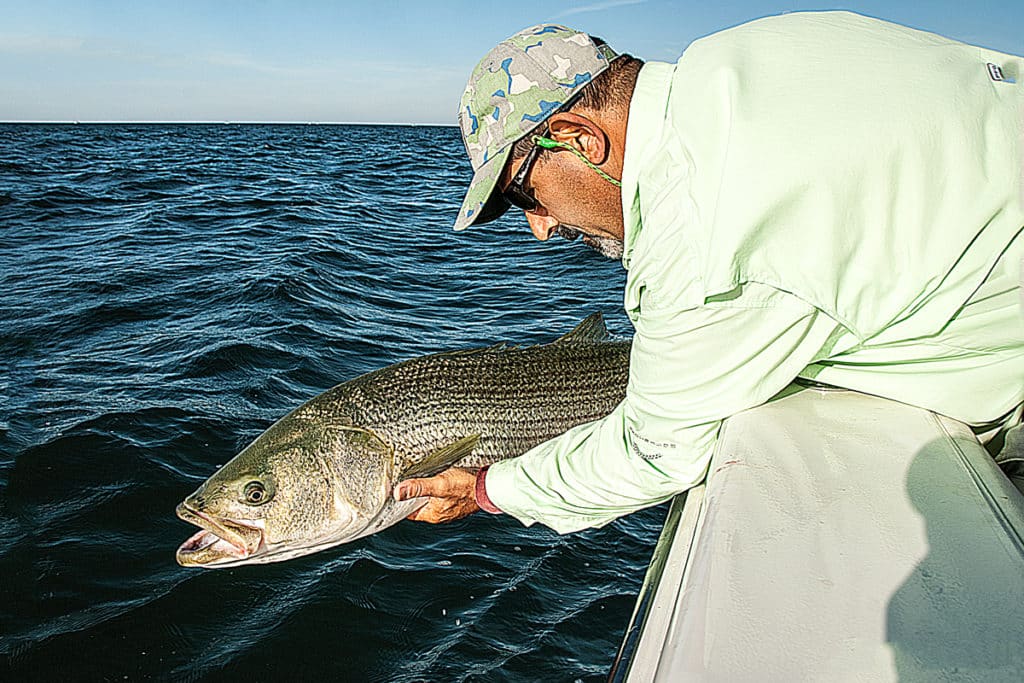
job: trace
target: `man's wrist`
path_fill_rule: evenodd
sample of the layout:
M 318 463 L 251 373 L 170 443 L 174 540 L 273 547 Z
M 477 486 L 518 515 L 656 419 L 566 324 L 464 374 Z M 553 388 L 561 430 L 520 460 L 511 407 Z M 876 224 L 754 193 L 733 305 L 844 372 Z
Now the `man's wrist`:
M 503 512 L 487 497 L 485 478 L 489 466 L 485 466 L 477 472 L 475 484 L 475 499 L 478 506 L 483 510 L 491 514 L 500 514 Z

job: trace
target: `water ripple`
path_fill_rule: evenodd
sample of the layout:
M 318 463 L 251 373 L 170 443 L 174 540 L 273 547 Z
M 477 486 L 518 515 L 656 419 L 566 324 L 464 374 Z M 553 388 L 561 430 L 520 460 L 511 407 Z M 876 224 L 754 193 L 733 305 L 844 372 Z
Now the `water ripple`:
M 421 127 L 184 125 L 0 125 L 0 311 L 0 353 L 6 364 L 0 376 L 0 566 L 7 598 L 0 603 L 0 679 L 65 679 L 71 663 L 79 680 L 340 679 L 378 681 L 603 679 L 625 625 L 664 511 L 648 510 L 599 530 L 563 537 L 501 517 L 482 516 L 441 527 L 403 523 L 367 539 L 290 562 L 211 572 L 179 569 L 173 549 L 193 531 L 172 515 L 176 502 L 286 411 L 342 380 L 416 354 L 509 341 L 527 344 L 552 340 L 594 310 L 604 310 L 614 333 L 629 332 L 620 305 L 623 270 L 574 244 L 536 242 L 517 216 L 457 235 L 450 228 L 470 174 L 457 129 Z

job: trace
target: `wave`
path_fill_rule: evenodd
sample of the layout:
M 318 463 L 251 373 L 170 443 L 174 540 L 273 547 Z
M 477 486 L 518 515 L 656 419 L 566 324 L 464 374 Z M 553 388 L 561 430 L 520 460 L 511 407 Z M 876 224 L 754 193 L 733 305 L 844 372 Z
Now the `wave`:
M 650 510 L 593 532 L 564 537 L 503 518 L 480 517 L 439 528 L 406 522 L 358 542 L 280 564 L 215 571 L 184 570 L 173 562 L 174 549 L 193 529 L 173 515 L 175 505 L 277 418 L 332 385 L 386 364 L 423 353 L 507 342 L 527 344 L 555 339 L 596 308 L 606 312 L 611 328 L 629 329 L 620 305 L 621 267 L 561 241 L 537 244 L 517 215 L 456 235 L 450 229 L 470 172 L 457 129 L 415 127 L 154 125 L 0 126 L 0 139 L 10 150 L 1 164 L 0 225 L 6 244 L 0 261 L 0 354 L 9 365 L 0 380 L 0 558 L 6 590 L 0 609 L 0 678 L 59 679 L 70 669 L 82 679 L 204 680 L 285 677 L 368 680 L 597 679 L 608 668 L 664 513 Z

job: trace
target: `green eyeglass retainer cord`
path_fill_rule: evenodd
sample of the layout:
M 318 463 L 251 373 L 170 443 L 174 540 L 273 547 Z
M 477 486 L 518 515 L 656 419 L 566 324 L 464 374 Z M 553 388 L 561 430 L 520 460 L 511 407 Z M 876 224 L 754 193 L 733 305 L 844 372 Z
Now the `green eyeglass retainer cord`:
M 597 173 L 603 178 L 612 184 L 617 187 L 621 187 L 621 181 L 615 179 L 589 160 L 578 150 L 570 144 L 558 141 L 542 136 L 534 135 L 531 140 L 538 146 L 545 149 L 563 148 L 568 150 L 575 154 L 582 162 Z

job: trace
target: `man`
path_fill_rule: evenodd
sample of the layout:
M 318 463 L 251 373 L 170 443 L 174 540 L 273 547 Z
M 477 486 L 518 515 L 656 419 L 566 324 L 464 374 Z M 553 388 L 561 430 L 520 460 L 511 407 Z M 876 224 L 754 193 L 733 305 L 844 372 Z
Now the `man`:
M 463 97 L 458 118 L 475 173 L 455 227 L 485 223 L 515 204 L 541 241 L 558 231 L 620 258 L 628 271 L 624 306 L 635 328 L 627 398 L 613 413 L 477 474 L 454 468 L 434 478 L 402 482 L 397 497 L 431 496 L 414 519 L 443 522 L 477 511 L 505 512 L 530 525 L 537 520 L 563 533 L 601 524 L 686 490 L 703 479 L 723 419 L 766 401 L 799 376 L 917 405 L 967 422 L 985 436 L 1018 423 L 1024 394 L 1024 325 L 1020 304 L 1024 214 L 1021 179 L 1024 60 L 849 13 L 827 12 L 768 17 L 694 42 L 676 64 L 642 63 L 580 33 L 558 26 L 533 26 L 499 45 L 475 68 Z

